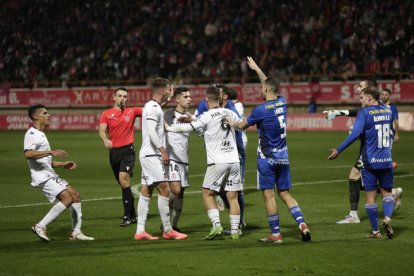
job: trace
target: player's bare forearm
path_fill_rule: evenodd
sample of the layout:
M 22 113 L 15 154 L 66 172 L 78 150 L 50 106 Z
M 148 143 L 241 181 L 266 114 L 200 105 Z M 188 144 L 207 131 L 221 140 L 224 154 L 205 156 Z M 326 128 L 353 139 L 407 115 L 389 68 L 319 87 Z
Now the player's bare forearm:
M 253 59 L 252 57 L 248 56 L 247 59 L 247 63 L 250 68 L 256 72 L 259 77 L 259 78 L 261 82 L 263 86 L 265 82 L 265 81 L 267 78 L 267 77 L 256 63 Z
M 28 150 L 24 152 L 26 158 L 29 159 L 37 159 L 49 156 L 53 156 L 63 158 L 67 156 L 68 155 L 66 151 L 59 149 L 58 150 L 44 151 Z
M 100 124 L 99 127 L 99 135 L 104 144 L 105 147 L 109 149 L 112 148 L 112 141 L 107 138 L 107 132 L 106 134 L 107 126 L 106 124 Z
M 244 120 L 240 122 L 234 126 L 235 129 L 240 130 L 245 130 L 251 126 L 246 120 Z
M 73 161 L 67 161 L 63 162 L 57 161 L 52 161 L 52 167 L 55 168 L 62 168 L 72 170 L 77 168 L 77 164 Z
M 159 148 L 159 150 L 161 154 L 163 165 L 169 165 L 170 161 L 170 157 L 168 153 L 164 147 L 163 146 Z

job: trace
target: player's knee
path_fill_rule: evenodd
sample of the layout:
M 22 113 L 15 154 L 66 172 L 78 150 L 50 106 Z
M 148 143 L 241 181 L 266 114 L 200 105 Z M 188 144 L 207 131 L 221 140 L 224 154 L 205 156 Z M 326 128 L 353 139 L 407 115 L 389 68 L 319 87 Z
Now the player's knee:
M 130 186 L 130 178 L 129 174 L 125 173 L 120 173 L 119 176 L 118 181 L 120 185 L 122 188 L 126 188 Z
M 73 202 L 80 202 L 81 199 L 80 194 L 79 192 L 75 191 L 73 193 L 72 191 Z
M 170 192 L 174 195 L 178 197 L 179 197 L 180 193 L 181 193 L 181 189 L 178 187 L 172 187 L 171 185 L 170 190 Z
M 263 197 L 268 200 L 269 199 L 274 199 L 274 191 L 272 190 L 264 190 L 263 193 Z
M 74 201 L 73 197 L 70 192 L 66 190 L 62 192 L 58 197 L 59 201 L 60 201 L 67 207 L 69 207 Z

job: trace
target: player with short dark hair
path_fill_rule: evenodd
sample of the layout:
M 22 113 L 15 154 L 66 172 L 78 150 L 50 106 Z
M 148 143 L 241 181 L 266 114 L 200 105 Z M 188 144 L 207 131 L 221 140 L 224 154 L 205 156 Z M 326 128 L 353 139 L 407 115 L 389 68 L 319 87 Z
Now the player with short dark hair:
M 188 169 L 189 163 L 188 151 L 189 133 L 182 133 L 166 132 L 166 148 L 170 156 L 170 163 L 168 171 L 168 179 L 170 190 L 169 203 L 170 209 L 171 225 L 174 230 L 181 232 L 178 227 L 178 223 L 183 207 L 184 193 L 186 188 L 189 187 Z M 186 115 L 191 104 L 191 97 L 190 90 L 186 87 L 177 87 L 174 91 L 174 98 L 177 104 L 174 108 L 167 110 L 164 114 L 164 119 L 167 124 L 171 126 L 179 124 L 178 118 Z
M 336 159 L 340 153 L 358 139 L 361 139 L 361 155 L 363 166 L 361 170 L 362 179 L 366 193 L 366 201 L 365 208 L 371 224 L 371 231 L 367 238 L 380 239 L 381 237 L 378 225 L 378 207 L 376 202 L 377 188 L 377 182 L 379 182 L 383 199 L 384 218 L 382 222 L 386 232 L 386 236 L 392 240 L 394 231 L 391 226 L 391 219 L 393 211 L 394 201 L 391 191 L 393 187 L 393 176 L 391 144 L 392 113 L 391 109 L 379 103 L 380 94 L 376 86 L 370 85 L 361 90 L 360 99 L 363 108 L 359 111 L 352 131 L 343 143 L 336 148 L 331 149 L 330 160 Z
M 380 98 L 381 102 L 392 110 L 393 120 L 393 126 L 392 124 L 393 129 L 392 138 L 394 143 L 398 143 L 399 141 L 399 125 L 398 121 L 399 117 L 399 113 L 397 108 L 395 104 L 391 103 L 391 90 L 387 88 L 385 88 L 381 90 L 380 94 Z
M 101 113 L 99 127 L 99 135 L 103 142 L 105 147 L 109 150 L 109 158 L 111 167 L 115 177 L 122 191 L 122 199 L 124 211 L 120 225 L 124 227 L 137 222 L 135 209 L 134 198 L 131 190 L 130 179 L 133 175 L 133 171 L 135 164 L 134 131 L 134 122 L 137 117 L 141 117 L 143 111 L 141 107 L 134 107 L 130 108 L 126 106 L 128 101 L 128 91 L 124 88 L 117 88 L 114 94 L 114 106 Z M 109 134 L 109 139 L 107 136 L 107 131 Z
M 63 211 L 70 207 L 72 222 L 72 232 L 68 239 L 72 240 L 94 240 L 94 238 L 84 235 L 81 230 L 82 218 L 82 213 L 80 193 L 73 188 L 67 181 L 59 177 L 54 170 L 54 168 L 62 168 L 72 170 L 76 169 L 78 165 L 73 161 L 52 161 L 52 157 L 66 158 L 68 156 L 67 152 L 61 149 L 51 150 L 49 142 L 44 132 L 46 128 L 50 125 L 50 115 L 44 105 L 39 104 L 28 107 L 28 114 L 34 125 L 28 129 L 24 138 L 24 154 L 28 162 L 30 168 L 32 181 L 31 185 L 36 188 L 41 189 L 51 203 L 58 201 L 50 210 L 43 219 L 33 226 L 32 230 L 42 241 L 49 242 L 49 238 L 46 234 L 46 229 L 48 225 L 58 218 Z
M 280 82 L 274 78 L 268 78 L 257 65 L 251 57 L 248 57 L 248 66 L 258 74 L 262 84 L 262 96 L 265 102 L 254 109 L 249 118 L 236 125 L 230 123 L 239 129 L 246 129 L 253 125 L 257 125 L 259 143 L 257 160 L 258 174 L 258 187 L 262 192 L 264 200 L 268 223 L 271 232 L 271 236 L 259 240 L 260 242 L 271 243 L 281 243 L 282 239 L 279 222 L 279 213 L 274 195 L 274 190 L 276 185 L 278 195 L 287 206 L 301 233 L 303 241 L 307 242 L 311 240 L 311 235 L 301 210 L 297 202 L 290 193 L 291 185 L 290 167 L 288 155 L 288 150 L 286 138 L 286 118 L 287 114 L 286 101 L 284 97 L 280 96 Z
M 223 228 L 220 221 L 219 211 L 215 199 L 216 193 L 223 189 L 228 200 L 229 204 L 230 233 L 230 239 L 239 239 L 240 207 L 237 199 L 239 191 L 243 190 L 243 184 L 241 180 L 240 167 L 235 137 L 235 132 L 226 122 L 229 117 L 236 121 L 240 121 L 238 114 L 230 110 L 220 107 L 220 92 L 218 88 L 214 87 L 209 87 L 206 92 L 206 100 L 208 107 L 208 111 L 204 112 L 195 122 L 184 124 L 177 124 L 167 127 L 167 131 L 182 132 L 188 132 L 199 129 L 203 129 L 205 146 L 207 153 L 207 168 L 203 182 L 203 199 L 212 227 L 205 239 L 210 240 L 214 239 L 223 233 Z
M 210 86 L 216 88 L 220 91 L 219 102 L 219 106 L 231 110 L 240 116 L 233 102 L 230 98 L 233 93 L 230 88 L 223 84 L 213 84 Z M 242 131 L 236 129 L 236 140 L 237 148 L 239 155 L 241 169 L 241 173 L 243 184 L 245 177 L 245 164 L 246 160 L 245 147 L 243 141 Z M 240 191 L 238 195 L 238 202 L 241 210 L 240 215 L 239 234 L 242 234 L 242 230 L 247 226 L 244 219 L 244 210 L 245 206 L 244 199 L 244 192 Z M 225 206 L 228 210 L 230 206 L 225 195 L 225 191 L 223 189 L 216 198 L 219 206 L 220 210 L 224 210 Z M 198 117 L 202 114 L 208 110 L 207 103 L 204 98 L 198 105 L 195 114 L 196 117 Z M 226 229 L 224 234 L 230 234 L 230 230 Z

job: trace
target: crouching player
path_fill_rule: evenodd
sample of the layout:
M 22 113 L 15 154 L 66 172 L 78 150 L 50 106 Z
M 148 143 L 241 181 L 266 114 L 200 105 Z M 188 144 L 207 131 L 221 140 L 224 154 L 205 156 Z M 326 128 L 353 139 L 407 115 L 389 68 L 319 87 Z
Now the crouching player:
M 42 241 L 49 242 L 49 238 L 46 234 L 46 229 L 48 225 L 58 218 L 63 211 L 70 207 L 72 220 L 72 232 L 69 238 L 71 240 L 94 240 L 94 238 L 85 235 L 81 232 L 82 214 L 80 198 L 80 194 L 66 181 L 58 176 L 55 172 L 53 168 L 63 168 L 71 170 L 76 169 L 76 163 L 72 161 L 66 161 L 62 162 L 56 161 L 52 161 L 52 157 L 58 157 L 63 158 L 67 156 L 66 151 L 60 149 L 56 150 L 51 150 L 48 140 L 44 132 L 45 128 L 50 125 L 50 116 L 45 106 L 39 104 L 29 107 L 28 112 L 29 117 L 33 122 L 33 126 L 26 132 L 24 140 L 24 154 L 28 161 L 31 173 L 32 180 L 31 185 L 43 191 L 45 195 L 52 204 L 56 200 L 60 201 L 54 205 L 42 220 L 32 227 L 32 230 Z

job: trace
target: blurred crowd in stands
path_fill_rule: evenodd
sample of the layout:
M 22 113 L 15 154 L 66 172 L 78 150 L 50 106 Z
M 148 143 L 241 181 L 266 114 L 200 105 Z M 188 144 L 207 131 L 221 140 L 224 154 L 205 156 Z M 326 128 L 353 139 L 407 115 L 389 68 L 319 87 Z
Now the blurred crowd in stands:
M 102 0 L 5 0 L 0 2 L 0 81 L 25 82 L 58 80 L 64 83 L 72 81 L 133 80 L 145 80 L 156 75 L 178 80 L 186 79 L 194 82 L 199 78 L 218 78 L 238 82 L 252 75 L 246 64 L 246 56 L 253 56 L 263 71 L 279 77 L 288 76 L 294 81 L 306 80 L 303 75 L 323 76 L 319 79 L 353 79 L 356 74 L 392 74 L 409 73 L 404 77 L 413 78 L 414 66 L 414 1 L 400 0 L 252 0 L 248 1 L 224 0 L 126 1 Z

